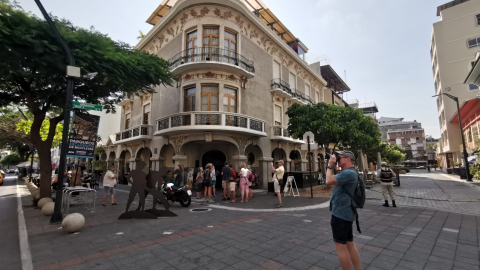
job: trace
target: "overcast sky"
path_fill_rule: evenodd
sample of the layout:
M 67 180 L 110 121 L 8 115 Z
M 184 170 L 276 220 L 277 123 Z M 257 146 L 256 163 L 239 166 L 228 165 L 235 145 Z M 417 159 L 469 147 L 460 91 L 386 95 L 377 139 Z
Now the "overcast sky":
M 447 0 L 323 0 L 262 0 L 295 36 L 299 38 L 309 49 L 309 59 L 322 59 L 322 64 L 328 63 L 343 77 L 346 69 L 346 80 L 352 91 L 344 96 L 345 100 L 358 99 L 360 103 L 375 102 L 380 110 L 377 116 L 402 117 L 406 120 L 421 122 L 427 135 L 440 137 L 439 123 L 435 99 L 430 97 L 435 93 L 429 52 L 432 24 L 440 19 L 436 15 L 436 7 L 449 1 Z M 125 41 L 133 46 L 138 42 L 139 30 L 146 34 L 153 27 L 145 22 L 162 0 L 84 0 L 80 1 L 62 0 L 42 0 L 45 9 L 57 16 L 69 19 L 74 25 L 87 28 L 91 26 L 117 40 Z M 38 9 L 33 0 L 17 0 L 24 9 L 40 15 Z

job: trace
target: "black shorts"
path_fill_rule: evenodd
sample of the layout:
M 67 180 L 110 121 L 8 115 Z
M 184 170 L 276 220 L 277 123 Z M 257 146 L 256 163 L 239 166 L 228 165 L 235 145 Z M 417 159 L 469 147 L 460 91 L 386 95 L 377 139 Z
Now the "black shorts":
M 339 218 L 332 215 L 331 218 L 331 224 L 334 243 L 335 242 L 342 244 L 347 244 L 347 242 L 353 242 L 353 230 L 352 232 L 353 221 L 347 221 Z
M 212 183 L 210 182 L 205 182 L 203 183 L 204 187 L 211 187 L 212 185 Z

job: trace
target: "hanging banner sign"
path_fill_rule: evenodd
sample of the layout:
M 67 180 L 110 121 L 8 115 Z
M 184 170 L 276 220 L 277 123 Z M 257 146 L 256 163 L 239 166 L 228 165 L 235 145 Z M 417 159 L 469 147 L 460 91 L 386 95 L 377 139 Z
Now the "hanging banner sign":
M 98 127 L 99 127 L 100 116 L 92 115 L 77 112 L 73 114 L 73 116 L 70 125 L 70 130 L 68 142 L 68 146 L 67 157 L 71 157 L 86 158 L 93 159 L 94 155 L 94 151 L 96 146 Z

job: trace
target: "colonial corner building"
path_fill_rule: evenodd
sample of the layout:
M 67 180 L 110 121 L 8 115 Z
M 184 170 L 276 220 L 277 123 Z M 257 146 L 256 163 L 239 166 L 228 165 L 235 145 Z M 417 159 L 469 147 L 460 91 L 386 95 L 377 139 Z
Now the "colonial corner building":
M 158 86 L 153 93 L 127 97 L 118 105 L 122 106 L 121 131 L 111 136 L 105 147 L 107 153 L 101 158 L 117 166 L 120 172 L 126 173 L 135 168 L 136 161 L 145 161 L 153 171 L 163 166 L 171 168 L 178 164 L 189 169 L 213 163 L 219 171 L 226 160 L 237 168 L 242 163 L 248 163 L 260 176 L 261 185 L 265 185 L 271 177 L 270 162 L 283 159 L 287 170 L 305 171 L 311 166 L 307 161 L 307 152 L 301 150 L 302 140 L 291 137 L 287 129 L 288 118 L 285 114 L 288 107 L 295 103 L 304 104 L 314 104 L 318 102 L 348 106 L 342 97 L 342 92 L 351 90 L 330 66 L 320 66 L 320 62 L 309 64 L 304 59 L 309 49 L 284 26 L 281 22 L 261 1 L 241 0 L 224 1 L 165 0 L 146 21 L 155 27 L 137 43 L 136 49 L 155 54 L 171 63 L 170 68 L 177 78 L 172 87 Z M 317 169 L 319 158 L 312 165 L 313 170 Z M 322 150 L 317 150 L 314 155 L 321 157 Z

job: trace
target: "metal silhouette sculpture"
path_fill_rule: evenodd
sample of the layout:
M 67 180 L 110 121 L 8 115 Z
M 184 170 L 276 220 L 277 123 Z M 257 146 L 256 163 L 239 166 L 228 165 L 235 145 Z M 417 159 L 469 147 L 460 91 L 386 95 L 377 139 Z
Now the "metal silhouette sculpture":
M 137 162 L 136 169 L 131 171 L 128 177 L 128 181 L 132 184 L 130 191 L 125 213 L 120 215 L 118 219 L 155 219 L 159 216 L 165 217 L 168 216 L 177 216 L 169 210 L 170 205 L 166 200 L 163 194 L 162 183 L 163 178 L 161 172 L 166 170 L 162 167 L 162 171 L 150 171 L 148 175 L 143 171 L 146 166 L 145 162 L 141 161 Z M 151 209 L 145 211 L 145 203 L 146 197 L 151 193 L 153 197 L 153 205 Z M 139 197 L 139 205 L 135 211 L 128 211 L 137 194 Z M 164 206 L 165 210 L 158 210 L 156 207 L 158 200 Z

